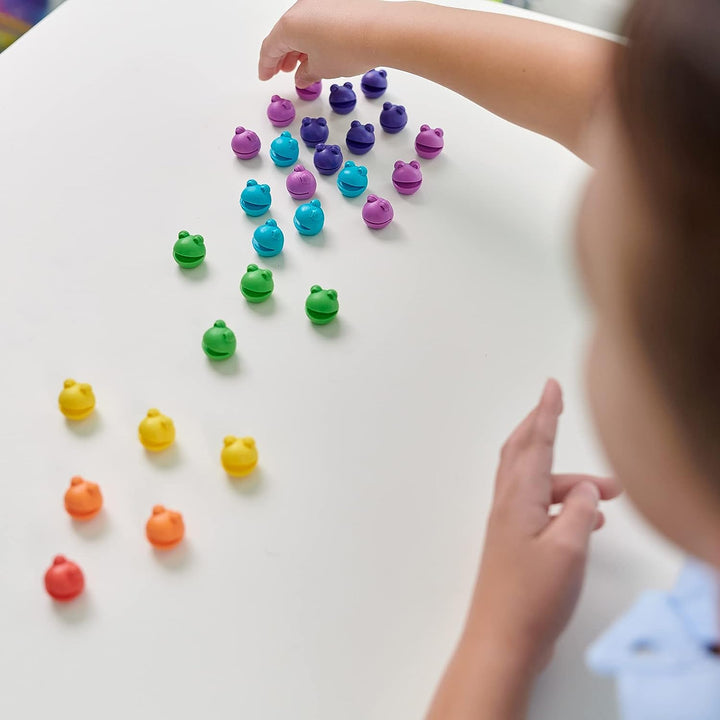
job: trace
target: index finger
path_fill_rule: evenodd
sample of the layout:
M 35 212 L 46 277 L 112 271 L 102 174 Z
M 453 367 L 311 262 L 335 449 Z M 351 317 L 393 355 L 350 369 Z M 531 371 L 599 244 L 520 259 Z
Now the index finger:
M 269 34 L 263 41 L 261 46 L 258 64 L 258 76 L 260 80 L 268 80 L 278 73 L 285 57 L 292 49 L 285 39 L 283 39 L 280 27 L 280 21 L 273 28 Z
M 557 382 L 552 379 L 547 381 L 540 400 L 536 407 L 511 436 L 503 451 L 497 477 L 496 490 L 503 492 L 518 493 L 534 504 L 538 503 L 544 507 L 549 507 L 552 493 L 552 468 L 554 447 L 559 417 L 563 408 L 561 388 Z

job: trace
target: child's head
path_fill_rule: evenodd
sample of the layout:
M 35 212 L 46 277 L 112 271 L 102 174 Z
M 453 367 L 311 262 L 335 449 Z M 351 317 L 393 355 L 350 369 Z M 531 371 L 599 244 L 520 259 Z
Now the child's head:
M 716 0 L 638 0 L 627 20 L 628 47 L 619 52 L 614 71 L 614 89 L 608 123 L 599 130 L 598 168 L 587 190 L 578 221 L 578 251 L 589 294 L 596 310 L 596 327 L 588 361 L 589 394 L 598 429 L 612 465 L 638 508 L 660 531 L 692 553 L 720 566 L 720 2 Z

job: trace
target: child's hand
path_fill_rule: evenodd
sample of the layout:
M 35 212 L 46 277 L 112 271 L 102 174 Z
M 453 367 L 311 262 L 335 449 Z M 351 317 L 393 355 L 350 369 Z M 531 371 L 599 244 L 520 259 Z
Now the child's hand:
M 554 643 L 570 619 L 579 596 L 583 580 L 590 534 L 603 525 L 604 518 L 598 507 L 598 500 L 618 496 L 620 489 L 615 480 L 583 475 L 556 475 L 552 473 L 553 455 L 558 420 L 562 410 L 562 393 L 557 381 L 549 380 L 538 405 L 513 432 L 503 447 L 495 484 L 495 497 L 488 524 L 483 558 L 468 622 L 468 633 L 482 633 L 483 643 L 494 637 L 498 652 L 510 653 L 524 661 L 530 669 L 540 669 L 550 659 Z M 550 504 L 562 503 L 562 509 L 555 518 L 548 514 Z
M 490 514 L 480 571 L 464 633 L 427 717 L 447 720 L 476 717 L 523 718 L 532 679 L 550 660 L 556 640 L 570 619 L 582 587 L 590 534 L 605 522 L 597 501 L 617 496 L 621 490 L 613 479 L 579 475 L 556 475 L 552 473 L 554 443 L 562 402 L 561 389 L 555 380 L 549 380 L 538 405 L 513 432 L 503 447 L 496 479 L 494 503 Z M 549 516 L 549 507 L 562 502 L 562 509 L 556 517 Z
M 370 28 L 377 19 L 382 3 L 377 0 L 298 0 L 279 20 L 262 44 L 258 72 L 260 80 L 268 80 L 280 71 L 290 72 L 300 63 L 296 75 L 296 86 L 303 88 L 320 79 L 352 76 L 366 72 L 373 65 L 372 44 L 367 38 L 372 37 Z

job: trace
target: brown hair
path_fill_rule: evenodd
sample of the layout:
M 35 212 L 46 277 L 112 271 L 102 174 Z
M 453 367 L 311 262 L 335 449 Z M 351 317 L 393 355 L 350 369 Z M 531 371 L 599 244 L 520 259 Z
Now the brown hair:
M 657 226 L 652 248 L 645 256 L 634 292 L 639 334 L 666 396 L 683 427 L 687 441 L 708 475 L 714 476 L 720 488 L 720 0 L 637 0 L 624 23 L 629 45 L 619 53 L 614 72 L 619 109 Z

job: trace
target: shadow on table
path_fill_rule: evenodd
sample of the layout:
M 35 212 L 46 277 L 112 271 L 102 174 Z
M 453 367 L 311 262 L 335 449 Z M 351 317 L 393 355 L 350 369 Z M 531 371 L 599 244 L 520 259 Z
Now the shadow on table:
M 66 418 L 65 423 L 67 428 L 74 434 L 79 437 L 89 437 L 99 432 L 102 427 L 103 422 L 100 414 L 96 408 L 89 417 L 83 420 L 70 420 Z
M 263 492 L 266 481 L 262 468 L 256 467 L 251 474 L 244 478 L 235 478 L 228 476 L 228 484 L 231 490 L 240 495 L 253 496 Z

